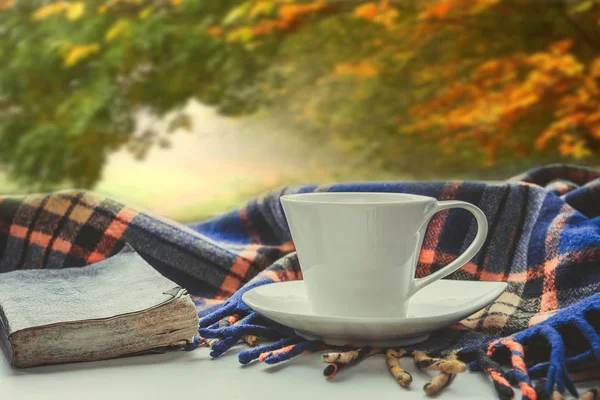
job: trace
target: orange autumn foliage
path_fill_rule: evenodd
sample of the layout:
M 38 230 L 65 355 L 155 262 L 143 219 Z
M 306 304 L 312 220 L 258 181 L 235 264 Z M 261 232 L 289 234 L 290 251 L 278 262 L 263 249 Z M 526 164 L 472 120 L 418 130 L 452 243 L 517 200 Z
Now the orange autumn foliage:
M 523 156 L 538 152 L 558 153 L 567 157 L 582 158 L 600 151 L 600 110 L 598 86 L 600 79 L 600 56 L 589 55 L 594 46 L 587 43 L 587 54 L 582 48 L 585 37 L 578 36 L 573 17 L 558 30 L 555 12 L 562 12 L 559 6 L 538 11 L 533 0 L 432 0 L 413 3 L 414 7 L 392 0 L 338 1 L 254 0 L 249 2 L 245 17 L 233 24 L 225 24 L 218 34 L 227 37 L 230 42 L 250 42 L 248 48 L 253 48 L 265 36 L 281 38 L 329 19 L 338 19 L 339 32 L 331 32 L 332 37 L 345 30 L 354 33 L 359 43 L 361 33 L 352 27 L 363 27 L 365 22 L 380 26 L 365 33 L 372 36 L 355 46 L 358 51 L 347 54 L 326 67 L 328 74 L 370 82 L 353 93 L 368 99 L 366 87 L 375 92 L 378 84 L 387 85 L 397 79 L 399 91 L 409 90 L 409 100 L 398 106 L 397 114 L 383 117 L 392 121 L 392 129 L 415 134 L 423 140 L 446 144 L 448 155 L 465 145 L 473 155 L 477 150 L 485 165 L 492 165 L 504 154 Z M 541 26 L 532 30 L 522 29 L 520 38 L 513 38 L 514 28 L 521 29 L 525 20 Z M 338 82 L 324 74 L 316 82 Z M 563 0 L 566 5 L 588 0 Z M 597 24 L 597 17 L 589 15 L 589 22 Z M 321 118 L 315 110 L 313 120 Z M 319 29 L 328 30 L 326 22 Z M 595 49 L 600 50 L 600 39 Z
M 448 14 L 450 10 L 451 4 L 449 0 L 442 0 L 437 3 L 432 5 L 424 11 L 421 15 L 421 19 L 444 19 Z
M 591 154 L 589 146 L 591 142 L 600 141 L 600 89 L 598 85 L 600 78 L 600 57 L 597 57 L 590 65 L 588 69 L 580 71 L 575 77 L 575 81 L 568 92 L 557 101 L 555 112 L 556 119 L 539 137 L 536 142 L 536 147 L 540 150 L 545 150 L 551 140 L 559 141 L 559 150 L 561 154 L 581 158 Z
M 373 20 L 379 13 L 379 8 L 377 4 L 373 3 L 367 3 L 357 7 L 354 11 L 354 15 L 360 18 L 363 18 L 369 20 Z
M 283 5 L 279 9 L 278 15 L 280 20 L 290 22 L 295 20 L 303 16 L 311 14 L 325 7 L 326 3 L 322 0 L 319 0 L 311 3 Z
M 356 7 L 353 12 L 356 17 L 380 24 L 389 28 L 393 27 L 393 25 L 399 13 L 395 8 L 391 6 L 387 0 L 384 0 L 378 3 L 372 2 L 366 3 Z
M 499 149 L 517 123 L 534 118 L 541 108 L 554 109 L 557 120 L 539 135 L 535 143 L 536 150 L 545 150 L 550 140 L 558 139 L 558 149 L 561 154 L 580 158 L 590 154 L 586 147 L 586 138 L 600 138 L 600 102 L 600 98 L 595 73 L 600 72 L 600 59 L 587 71 L 582 63 L 568 51 L 572 45 L 572 41 L 559 41 L 551 44 L 546 51 L 528 55 L 524 54 L 492 60 L 480 64 L 466 81 L 452 85 L 445 92 L 426 104 L 413 107 L 411 111 L 414 118 L 418 118 L 419 122 L 403 129 L 410 133 L 423 130 L 440 129 L 443 136 L 466 137 L 477 142 L 492 164 Z M 524 152 L 523 147 L 519 145 L 519 151 Z
M 208 29 L 207 32 L 208 35 L 214 37 L 222 37 L 223 35 L 223 30 L 221 27 L 215 26 Z
M 229 40 L 234 42 L 247 40 L 246 32 L 249 32 L 252 38 L 259 38 L 273 33 L 279 31 L 293 32 L 305 24 L 311 16 L 313 16 L 327 8 L 327 3 L 323 0 L 317 0 L 312 2 L 296 4 L 290 1 L 279 1 L 269 2 L 263 1 L 255 3 L 253 7 L 250 8 L 247 16 L 251 24 L 233 27 L 230 31 Z M 269 11 L 273 7 L 276 11 L 272 17 Z M 244 32 L 243 35 L 236 34 L 236 32 Z
M 0 0 L 0 11 L 6 9 L 7 9 L 13 6 L 14 4 L 14 0 Z
M 278 28 L 278 25 L 276 21 L 272 20 L 263 20 L 258 23 L 258 24 L 253 26 L 252 29 L 252 33 L 254 37 L 257 37 L 271 34 L 272 32 Z
M 496 5 L 502 1 L 500 0 L 439 0 L 426 7 L 424 11 L 418 17 L 423 20 L 443 20 L 454 10 L 464 14 L 479 14 L 483 12 L 487 9 Z
M 275 21 L 274 25 L 277 29 L 284 30 L 292 30 L 297 29 L 304 21 L 302 20 L 315 14 L 326 7 L 326 4 L 324 0 L 318 0 L 310 3 L 298 4 L 285 4 L 279 7 L 278 13 L 278 17 Z
M 368 60 L 363 60 L 359 62 L 354 64 L 343 63 L 336 65 L 335 72 L 337 75 L 348 76 L 352 76 L 357 77 L 361 79 L 370 79 L 375 77 L 379 75 L 379 68 L 372 62 Z

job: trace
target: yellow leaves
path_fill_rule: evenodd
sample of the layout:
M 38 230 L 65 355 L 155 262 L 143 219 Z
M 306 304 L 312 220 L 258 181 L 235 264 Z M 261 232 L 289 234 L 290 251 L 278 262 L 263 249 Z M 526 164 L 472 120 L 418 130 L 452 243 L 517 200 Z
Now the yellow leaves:
M 37 9 L 33 14 L 33 20 L 43 20 L 52 16 L 63 14 L 65 14 L 68 19 L 73 21 L 77 20 L 82 17 L 85 11 L 85 4 L 82 1 L 70 3 L 64 2 L 58 2 L 52 3 Z
M 80 2 L 75 2 L 70 4 L 66 11 L 67 18 L 72 21 L 78 20 L 78 19 L 82 17 L 85 11 L 85 6 L 83 2 L 79 1 Z
M 570 156 L 576 159 L 581 159 L 592 155 L 592 153 L 587 146 L 584 140 L 577 138 L 570 134 L 563 134 L 560 138 L 560 143 L 558 149 L 560 153 L 564 156 Z
M 275 7 L 275 3 L 269 0 L 262 0 L 255 3 L 250 10 L 249 14 L 251 18 L 254 18 L 265 15 L 270 15 L 273 11 Z
M 484 62 L 474 69 L 471 76 L 472 81 L 483 88 L 490 89 L 506 84 L 508 82 L 513 81 L 524 64 L 523 60 L 519 58 L 515 58 L 507 57 L 508 58 L 496 59 L 492 59 Z
M 130 34 L 131 30 L 131 24 L 129 20 L 125 19 L 118 19 L 105 34 L 105 41 L 109 42 L 115 39 L 120 36 L 126 36 Z
M 325 8 L 328 4 L 323 0 L 318 0 L 307 3 L 298 4 L 291 0 L 260 0 L 244 2 L 234 8 L 226 15 L 221 24 L 228 32 L 224 32 L 218 27 L 211 28 L 206 32 L 212 37 L 225 37 L 227 41 L 236 42 L 241 42 L 248 46 L 254 46 L 253 39 L 257 37 L 264 36 L 276 31 L 294 31 L 307 22 L 309 18 Z M 264 18 L 265 14 L 272 18 Z
M 99 52 L 100 50 L 100 45 L 96 43 L 82 44 L 74 44 L 67 41 L 58 41 L 55 46 L 55 47 L 62 56 L 63 60 L 63 66 L 67 68 L 71 67 L 77 64 L 83 60 Z
M 85 5 L 81 2 L 76 2 L 71 4 L 64 2 L 57 2 L 45 6 L 38 9 L 34 12 L 33 17 L 36 20 L 42 20 L 55 15 L 66 13 L 67 18 L 70 20 L 76 20 L 80 18 L 83 14 L 85 10 Z
M 542 71 L 549 73 L 558 73 L 559 75 L 570 76 L 574 76 L 579 74 L 583 71 L 584 67 L 573 55 L 569 54 L 539 53 L 535 53 L 527 58 L 526 61 L 529 65 Z
M 64 13 L 69 8 L 69 4 L 65 2 L 55 2 L 39 8 L 33 13 L 33 20 L 42 20 L 55 15 Z
M 498 71 L 501 64 L 499 60 L 490 60 L 483 63 L 477 68 L 477 72 L 480 73 L 486 74 L 491 73 L 495 74 Z
M 7 9 L 13 6 L 14 4 L 14 0 L 0 0 L 0 11 Z
M 517 55 L 496 59 L 489 59 L 474 68 L 470 77 L 451 86 L 427 104 L 414 107 L 412 112 L 413 118 L 419 118 L 418 131 L 439 130 L 445 134 L 467 133 L 486 156 L 486 163 L 493 164 L 501 147 L 518 146 L 503 142 L 502 136 L 539 117 L 540 110 L 554 110 L 557 120 L 539 135 L 535 142 L 536 148 L 540 151 L 546 150 L 550 141 L 558 140 L 556 149 L 565 156 L 581 158 L 590 154 L 585 141 L 578 136 L 574 136 L 569 132 L 577 132 L 581 135 L 591 135 L 597 126 L 600 132 L 600 114 L 597 121 L 589 121 L 590 110 L 600 109 L 600 93 L 592 94 L 573 90 L 587 81 L 583 79 L 584 65 L 568 51 L 572 44 L 567 41 L 555 42 L 547 51 L 526 55 Z M 596 87 L 588 85 L 592 91 Z M 528 149 L 520 147 L 522 152 Z
M 143 9 L 138 13 L 138 17 L 139 19 L 144 20 L 150 16 L 154 11 L 155 7 L 153 6 L 148 6 L 150 7 L 146 7 Z
M 556 119 L 536 140 L 536 146 L 538 150 L 545 150 L 551 141 L 558 141 L 558 150 L 560 154 L 578 159 L 591 155 L 587 139 L 596 141 L 600 140 L 600 102 L 600 95 L 595 84 L 590 85 L 589 82 L 595 80 L 585 76 L 582 85 L 573 93 L 568 92 L 557 101 L 554 115 Z
M 253 37 L 253 33 L 252 28 L 248 27 L 242 27 L 229 31 L 226 36 L 226 40 L 232 42 L 241 42 L 246 43 L 250 41 Z
M 74 66 L 82 60 L 96 53 L 100 50 L 100 46 L 94 43 L 93 44 L 81 45 L 75 45 L 71 47 L 64 58 L 64 66 L 69 67 Z
M 174 7 L 176 7 L 180 5 L 183 1 L 184 0 L 170 0 L 170 4 Z
M 345 63 L 336 65 L 335 74 L 343 76 L 353 76 L 363 80 L 370 79 L 374 78 L 378 76 L 380 72 L 379 68 L 372 62 L 368 60 L 363 60 L 358 63 L 352 64 Z
M 143 4 L 146 0 L 105 0 L 103 4 L 102 4 L 97 7 L 97 12 L 100 14 L 104 14 L 110 10 L 110 9 L 120 5 L 121 4 L 128 4 L 139 5 Z
M 248 2 L 244 2 L 239 5 L 233 8 L 227 13 L 222 22 L 223 25 L 226 26 L 237 24 L 241 20 L 247 15 L 248 10 L 250 3 Z
M 584 1 L 575 2 L 576 4 L 569 9 L 569 12 L 575 14 L 584 13 L 590 11 L 594 5 L 595 1 L 593 0 L 582 0 Z
M 394 7 L 390 6 L 388 1 L 384 0 L 379 3 L 372 2 L 363 4 L 355 8 L 353 12 L 354 16 L 385 26 L 389 28 L 393 27 L 395 21 L 398 15 L 398 11 Z

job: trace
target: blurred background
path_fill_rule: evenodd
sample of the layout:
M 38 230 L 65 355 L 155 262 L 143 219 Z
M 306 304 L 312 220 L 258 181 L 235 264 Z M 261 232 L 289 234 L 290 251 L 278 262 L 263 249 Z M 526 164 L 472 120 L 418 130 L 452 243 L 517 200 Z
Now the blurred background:
M 594 166 L 600 164 L 600 2 L 595 0 L 139 0 L 59 1 L 27 0 L 0 0 L 0 193 L 27 193 L 76 187 L 94 190 L 141 208 L 185 222 L 214 216 L 270 189 L 293 184 L 375 180 L 506 179 L 529 168 L 552 162 L 569 162 Z

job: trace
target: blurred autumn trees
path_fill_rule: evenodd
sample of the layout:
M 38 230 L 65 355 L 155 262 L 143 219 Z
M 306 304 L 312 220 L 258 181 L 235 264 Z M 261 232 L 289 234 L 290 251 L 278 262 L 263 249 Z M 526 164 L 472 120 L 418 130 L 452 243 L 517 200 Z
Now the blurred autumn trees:
M 600 3 L 592 0 L 315 0 L 110 0 L 84 1 L 0 0 L 0 159 L 17 178 L 47 186 L 67 181 L 82 186 L 92 186 L 99 178 L 108 153 L 125 146 L 140 158 L 150 146 L 166 143 L 162 132 L 145 131 L 141 136 L 133 136 L 134 113 L 141 110 L 159 116 L 182 107 L 191 97 L 215 106 L 224 114 L 247 115 L 261 111 L 281 120 L 296 134 L 327 141 L 348 153 L 349 159 L 380 169 L 422 177 L 448 176 L 464 170 L 490 172 L 518 169 L 549 160 L 579 160 L 593 163 L 600 152 Z M 182 113 L 172 119 L 170 131 L 189 126 L 189 118 Z

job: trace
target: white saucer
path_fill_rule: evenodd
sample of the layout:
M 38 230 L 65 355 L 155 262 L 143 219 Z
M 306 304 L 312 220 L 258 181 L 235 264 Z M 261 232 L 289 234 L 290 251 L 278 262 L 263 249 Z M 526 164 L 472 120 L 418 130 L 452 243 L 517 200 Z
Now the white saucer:
M 507 286 L 505 282 L 488 282 L 445 280 L 440 280 L 426 287 L 413 296 L 409 303 L 407 318 L 381 318 L 325 316 L 314 315 L 308 303 L 303 281 L 281 282 L 260 286 L 249 291 L 243 295 L 243 301 L 254 310 L 273 320 L 296 330 L 296 334 L 311 340 L 318 339 L 333 345 L 344 345 L 386 347 L 406 346 L 427 340 L 430 333 L 462 320 L 486 306 L 500 296 Z

